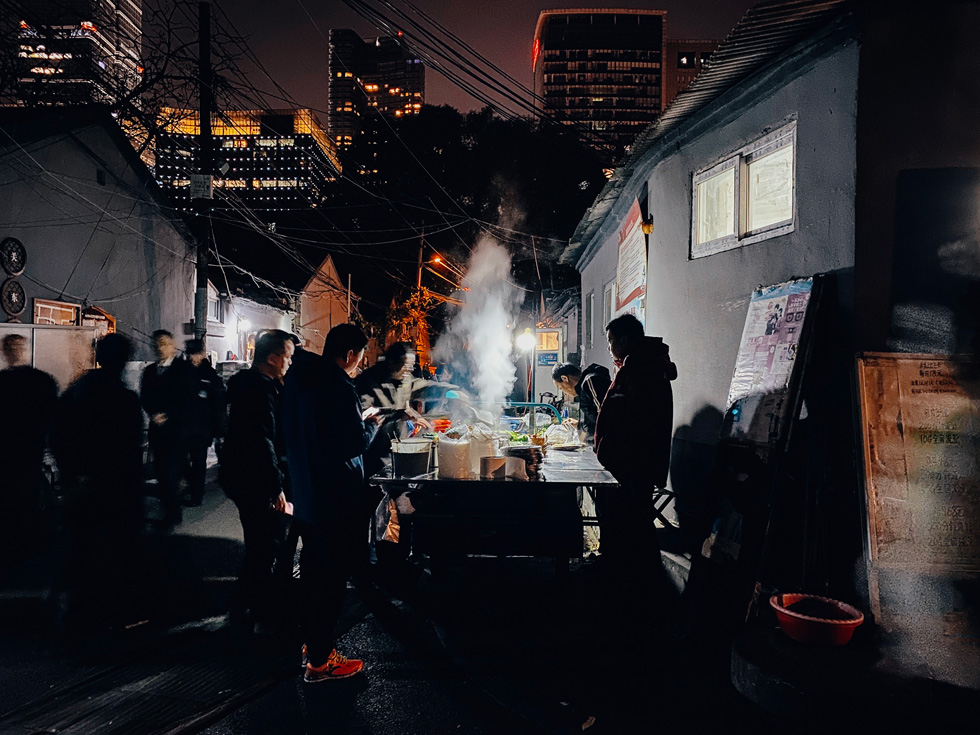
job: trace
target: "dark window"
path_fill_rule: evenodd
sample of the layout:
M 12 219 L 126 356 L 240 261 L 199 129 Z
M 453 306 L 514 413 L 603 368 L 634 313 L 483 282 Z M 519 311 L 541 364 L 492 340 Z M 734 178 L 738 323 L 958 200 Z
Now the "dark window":
M 696 52 L 678 52 L 677 61 L 677 67 L 680 69 L 691 69 L 695 68 L 696 62 Z

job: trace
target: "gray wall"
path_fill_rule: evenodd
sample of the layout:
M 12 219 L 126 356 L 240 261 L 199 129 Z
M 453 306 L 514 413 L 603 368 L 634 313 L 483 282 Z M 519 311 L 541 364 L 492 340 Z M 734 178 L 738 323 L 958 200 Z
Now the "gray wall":
M 964 316 L 974 332 L 980 307 L 975 300 L 980 271 L 980 220 L 976 212 L 980 196 L 977 171 L 980 166 L 980 56 L 976 52 L 976 29 L 980 27 L 980 5 L 969 2 L 943 2 L 908 13 L 872 15 L 865 19 L 860 72 L 858 160 L 857 305 L 862 317 L 857 336 L 859 349 L 931 352 L 980 352 L 980 344 L 965 342 L 960 333 Z M 893 300 L 917 303 L 918 308 L 904 320 L 892 315 Z M 908 53 L 914 47 L 923 53 Z
M 639 166 L 640 175 L 624 189 L 634 193 L 647 181 L 649 210 L 656 226 L 649 240 L 648 287 L 646 314 L 647 333 L 664 336 L 680 375 L 674 386 L 675 455 L 689 451 L 702 455 L 716 443 L 751 291 L 758 286 L 822 272 L 836 272 L 840 277 L 840 304 L 845 321 L 853 300 L 855 166 L 858 44 L 849 42 L 820 59 L 797 66 L 754 90 L 745 90 L 698 116 L 703 132 L 693 139 L 681 139 L 679 146 L 650 169 Z M 693 174 L 716 163 L 794 118 L 797 122 L 797 159 L 796 168 L 797 224 L 792 233 L 696 260 L 689 260 Z M 597 295 L 596 330 L 600 329 L 601 294 L 604 284 L 615 276 L 617 240 L 613 230 L 582 272 L 583 297 L 595 288 Z M 624 196 L 611 214 L 622 222 L 631 197 Z M 600 340 L 585 361 L 595 360 L 605 350 Z M 681 446 L 691 442 L 705 446 L 703 450 Z
M 151 359 L 148 335 L 157 328 L 168 328 L 181 338 L 184 324 L 193 317 L 194 283 L 193 253 L 186 239 L 162 211 L 149 190 L 153 182 L 139 174 L 119 146 L 121 141 L 96 124 L 75 132 L 76 139 L 61 134 L 24 147 L 8 147 L 0 160 L 0 237 L 17 237 L 28 250 L 27 270 L 20 280 L 28 295 L 29 307 L 20 320 L 33 320 L 33 298 L 97 305 L 117 318 L 117 329 L 132 338 L 137 351 L 133 359 Z

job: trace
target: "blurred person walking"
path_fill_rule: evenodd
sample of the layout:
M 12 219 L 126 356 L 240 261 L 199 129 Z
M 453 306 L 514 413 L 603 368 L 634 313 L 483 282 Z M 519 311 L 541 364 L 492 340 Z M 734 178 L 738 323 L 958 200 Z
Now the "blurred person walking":
M 173 527 L 181 522 L 181 513 L 179 499 L 179 483 L 183 468 L 183 460 L 180 456 L 178 444 L 180 430 L 178 413 L 181 405 L 183 389 L 186 385 L 184 371 L 186 364 L 178 355 L 178 348 L 171 332 L 161 329 L 152 333 L 156 362 L 144 368 L 141 380 L 140 397 L 143 408 L 149 416 L 148 442 L 153 458 L 153 467 L 164 515 L 163 526 Z
M 2 354 L 7 367 L 0 372 L 0 401 L 6 418 L 0 422 L 0 465 L 3 475 L 0 497 L 6 510 L 0 514 L 0 574 L 37 548 L 42 538 L 41 489 L 43 456 L 49 427 L 57 399 L 58 389 L 54 379 L 48 374 L 31 366 L 27 340 L 22 334 L 8 334 L 2 341 Z
M 273 626 L 279 622 L 273 584 L 273 574 L 277 556 L 286 534 L 285 510 L 287 482 L 279 416 L 280 396 L 283 379 L 290 367 L 295 348 L 291 336 L 280 329 L 262 333 L 256 342 L 252 366 L 229 379 L 227 394 L 228 427 L 221 458 L 219 480 L 228 496 L 237 506 L 244 536 L 245 554 L 231 609 L 231 620 L 234 625 L 250 629 L 256 624 Z
M 124 624 L 133 602 L 132 584 L 138 577 L 140 536 L 143 519 L 142 468 L 142 440 L 143 418 L 138 395 L 126 386 L 122 374 L 131 353 L 131 343 L 125 336 L 117 333 L 105 335 L 96 345 L 97 368 L 88 371 L 68 387 L 58 403 L 50 440 L 59 467 L 62 489 L 68 503 L 68 542 L 65 575 L 70 604 L 68 627 L 73 629 Z
M 207 452 L 214 440 L 224 436 L 226 415 L 225 388 L 223 382 L 207 359 L 204 342 L 198 338 L 185 342 L 185 353 L 187 364 L 184 376 L 185 384 L 182 389 L 181 404 L 178 417 L 178 437 L 180 460 L 188 463 L 189 498 L 184 504 L 190 506 L 199 506 L 203 503 L 206 475 Z
M 283 397 L 283 429 L 291 476 L 295 518 L 303 546 L 300 559 L 303 605 L 306 665 L 304 679 L 308 683 L 351 677 L 363 669 L 363 661 L 345 657 L 336 650 L 335 630 L 346 592 L 346 584 L 366 546 L 367 532 L 364 512 L 365 476 L 362 456 L 377 432 L 376 408 L 363 410 L 351 377 L 362 359 L 368 339 L 361 329 L 352 324 L 341 324 L 327 333 L 321 361 L 306 360 L 302 372 L 286 385 Z

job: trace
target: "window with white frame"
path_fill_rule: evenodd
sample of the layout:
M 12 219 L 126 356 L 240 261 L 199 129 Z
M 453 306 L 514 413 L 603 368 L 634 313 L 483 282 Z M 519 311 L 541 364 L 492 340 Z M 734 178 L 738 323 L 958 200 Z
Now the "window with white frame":
M 590 292 L 586 297 L 584 306 L 583 331 L 584 329 L 583 340 L 585 349 L 590 349 L 593 347 L 594 313 L 594 292 Z
M 65 325 L 71 326 L 79 324 L 80 306 L 70 303 L 34 298 L 34 324 Z
M 615 302 L 615 288 L 616 284 L 615 280 L 607 284 L 604 289 L 603 302 L 602 324 L 603 329 L 612 319 Z
M 699 258 L 791 232 L 795 222 L 795 158 L 796 126 L 794 122 L 757 140 L 711 168 L 695 173 L 693 183 L 692 235 L 690 258 Z
M 222 322 L 222 313 L 221 304 L 217 290 L 209 282 L 207 292 L 207 320 L 211 322 Z

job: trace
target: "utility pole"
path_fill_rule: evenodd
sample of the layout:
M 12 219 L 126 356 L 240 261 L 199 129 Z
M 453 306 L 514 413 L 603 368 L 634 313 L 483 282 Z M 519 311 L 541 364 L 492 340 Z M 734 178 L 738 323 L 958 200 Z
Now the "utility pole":
M 424 253 L 424 227 L 421 232 L 420 241 L 420 246 L 418 260 L 417 291 L 421 292 L 421 284 L 422 268 Z
M 199 175 L 192 178 L 192 195 L 198 216 L 199 229 L 197 243 L 196 285 L 194 319 L 194 333 L 196 338 L 205 341 L 207 332 L 208 280 L 208 264 L 211 245 L 211 211 L 213 156 L 213 146 L 211 120 L 212 114 L 212 98 L 210 45 L 211 39 L 210 26 L 211 0 L 199 0 L 199 113 L 200 117 L 199 148 Z

